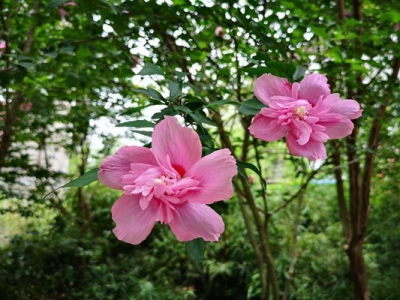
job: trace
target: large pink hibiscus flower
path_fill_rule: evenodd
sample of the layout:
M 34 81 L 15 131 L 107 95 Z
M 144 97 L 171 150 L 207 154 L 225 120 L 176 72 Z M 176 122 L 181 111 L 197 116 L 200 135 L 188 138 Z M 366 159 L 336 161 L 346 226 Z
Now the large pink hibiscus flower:
M 168 224 L 179 241 L 188 241 L 200 237 L 207 241 L 217 241 L 224 230 L 224 224 L 222 218 L 212 209 L 207 205 L 222 200 L 227 200 L 233 196 L 232 177 L 237 173 L 236 162 L 228 149 L 219 150 L 201 158 L 202 148 L 199 137 L 192 129 L 180 126 L 176 118 L 167 116 L 164 120 L 155 126 L 151 149 L 134 146 L 125 146 L 112 156 L 105 158 L 100 167 L 99 174 L 99 180 L 109 187 L 124 191 L 123 195 L 114 204 L 112 210 L 112 217 L 116 224 L 114 231 L 117 238 L 131 244 L 139 244 L 148 236 L 156 222 Z
M 328 140 L 342 138 L 351 134 L 354 126 L 351 119 L 360 118 L 362 111 L 358 103 L 354 100 L 342 100 L 338 94 L 331 94 L 326 75 L 313 74 L 306 76 L 300 83 L 296 82 L 292 84 L 286 79 L 274 76 L 270 74 L 264 74 L 255 81 L 254 93 L 257 98 L 268 107 L 263 109 L 257 114 L 249 128 L 250 133 L 257 138 L 270 142 L 278 140 L 286 136 L 287 147 L 292 155 L 305 157 L 310 160 L 325 159 L 327 155 L 324 143 Z

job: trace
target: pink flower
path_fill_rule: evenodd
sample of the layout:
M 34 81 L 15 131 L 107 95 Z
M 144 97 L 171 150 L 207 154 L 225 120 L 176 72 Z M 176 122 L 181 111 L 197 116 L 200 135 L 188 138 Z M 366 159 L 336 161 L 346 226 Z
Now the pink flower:
M 65 18 L 68 14 L 66 10 L 62 9 L 59 9 L 59 14 L 61 18 L 61 19 L 65 19 Z
M 136 67 L 142 63 L 142 62 L 137 56 L 133 55 L 131 56 L 135 63 L 131 68 L 131 69 L 135 69 Z
M 224 28 L 220 26 L 218 26 L 215 30 L 215 35 L 219 37 L 223 37 L 225 34 Z
M 165 119 L 155 126 L 151 150 L 145 147 L 129 146 L 122 147 L 113 155 L 104 159 L 99 170 L 99 180 L 109 187 L 124 191 L 123 195 L 114 203 L 112 210 L 112 217 L 116 224 L 114 232 L 118 239 L 135 245 L 140 243 L 147 238 L 156 222 L 168 224 L 179 241 L 188 241 L 200 237 L 207 241 L 217 241 L 224 230 L 224 224 L 222 218 L 212 209 L 207 205 L 222 200 L 230 199 L 233 195 L 232 178 L 237 172 L 236 164 L 228 149 L 219 150 L 201 158 L 202 148 L 199 137 L 192 129 L 180 126 L 176 118 L 165 115 Z
M 331 94 L 326 75 L 312 74 L 307 76 L 299 83 L 290 83 L 287 79 L 274 76 L 270 74 L 264 74 L 256 80 L 254 91 L 256 97 L 269 108 L 262 109 L 254 119 L 249 129 L 250 133 L 257 138 L 267 141 L 276 141 L 286 136 L 287 147 L 292 155 L 305 157 L 311 160 L 326 159 L 326 150 L 324 144 L 327 140 L 343 138 L 351 134 L 354 126 L 351 119 L 359 118 L 362 113 L 360 106 L 355 100 L 341 100 L 339 94 Z
M 7 45 L 5 41 L 1 42 L 0 43 L 0 55 L 4 53 L 7 47 Z
M 27 103 L 22 103 L 20 106 L 21 111 L 26 112 L 30 111 L 32 106 L 32 102 L 25 102 Z
M 74 7 L 77 6 L 76 2 L 74 1 L 70 1 L 72 2 L 68 2 L 63 5 L 65 7 L 66 6 L 70 6 Z

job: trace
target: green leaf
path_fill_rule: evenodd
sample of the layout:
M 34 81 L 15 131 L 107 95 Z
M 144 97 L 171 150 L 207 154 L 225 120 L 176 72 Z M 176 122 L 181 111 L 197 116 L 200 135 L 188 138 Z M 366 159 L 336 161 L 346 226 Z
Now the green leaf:
M 193 240 L 186 243 L 185 247 L 188 254 L 194 261 L 198 266 L 204 259 L 205 242 L 202 238 L 198 238 Z
M 258 114 L 261 109 L 265 107 L 265 105 L 255 98 L 253 98 L 243 102 L 240 107 L 239 110 L 240 113 L 250 115 L 254 115 Z
M 137 74 L 140 75 L 160 75 L 164 76 L 165 75 L 163 70 L 161 68 L 154 64 L 150 63 L 145 63 L 143 69 Z
M 159 92 L 152 88 L 148 87 L 147 89 L 141 88 L 134 89 L 134 91 L 139 93 L 144 94 L 151 98 L 152 99 L 161 101 L 165 101 L 165 100 L 161 94 Z
M 304 74 L 307 69 L 305 67 L 301 66 L 297 66 L 295 71 L 293 75 L 293 80 L 296 81 L 297 81 L 304 76 Z
M 148 131 L 142 131 L 136 130 L 132 130 L 132 132 L 143 135 L 148 137 L 152 137 L 152 132 Z
M 230 100 L 218 100 L 220 101 L 216 101 L 208 104 L 203 107 L 207 108 L 205 107 L 211 107 L 216 106 L 218 107 L 226 104 L 239 105 L 240 105 L 240 103 L 236 101 Z
M 181 84 L 177 82 L 171 81 L 169 81 L 169 88 L 170 94 L 169 98 L 172 100 L 174 100 L 179 97 L 182 93 L 181 88 L 182 90 Z
M 256 173 L 258 175 L 259 175 L 263 189 L 266 189 L 266 182 L 264 178 L 262 176 L 261 172 L 255 165 L 245 162 L 237 161 L 237 165 L 239 174 L 243 176 L 244 170 L 245 168 L 250 169 Z M 247 174 L 246 173 L 245 178 L 247 178 Z
M 134 121 L 130 121 L 121 123 L 116 125 L 116 127 L 127 127 L 144 128 L 152 128 L 156 125 L 155 124 L 149 121 L 145 120 L 138 120 Z
M 90 184 L 91 183 L 98 180 L 98 174 L 99 168 L 95 168 L 87 172 L 81 176 L 77 178 L 62 186 L 61 188 L 66 188 L 73 187 L 80 188 Z
M 201 111 L 197 111 L 193 113 L 188 113 L 191 118 L 197 123 L 202 124 L 204 123 L 212 126 L 216 126 L 216 125 L 213 120 L 210 119 L 206 117 L 206 115 Z
M 49 8 L 58 7 L 62 5 L 68 1 L 69 0 L 53 0 L 46 6 Z

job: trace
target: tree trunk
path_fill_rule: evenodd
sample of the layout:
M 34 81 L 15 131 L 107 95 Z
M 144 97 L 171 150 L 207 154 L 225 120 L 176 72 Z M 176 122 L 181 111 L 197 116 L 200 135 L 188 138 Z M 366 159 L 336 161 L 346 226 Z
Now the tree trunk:
M 354 287 L 353 286 L 354 298 L 356 300 L 366 300 L 370 299 L 370 294 L 368 281 L 367 272 L 363 255 L 363 239 L 360 239 L 360 241 L 355 243 L 351 243 L 347 252 L 349 259 L 351 268 L 351 274 Z

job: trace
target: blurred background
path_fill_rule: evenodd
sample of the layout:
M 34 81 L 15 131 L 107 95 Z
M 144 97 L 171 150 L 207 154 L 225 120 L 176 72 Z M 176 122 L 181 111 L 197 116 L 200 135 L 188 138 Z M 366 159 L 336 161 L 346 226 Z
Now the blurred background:
M 151 120 L 166 114 L 179 115 L 187 122 L 195 121 L 204 146 L 212 148 L 226 147 L 220 133 L 224 130 L 236 155 L 251 163 L 253 167 L 245 165 L 243 187 L 248 186 L 262 215 L 276 276 L 276 283 L 281 299 L 369 299 L 357 295 L 357 273 L 368 280 L 360 285 L 371 292 L 371 299 L 400 299 L 400 142 L 399 61 L 400 9 L 398 0 L 316 0 L 242 0 L 238 1 L 188 0 L 98 0 L 76 1 L 54 0 L 2 0 L 0 7 L 0 299 L 269 299 L 263 288 L 260 267 L 243 216 L 250 199 L 240 203 L 237 194 L 230 200 L 212 206 L 225 220 L 226 230 L 218 243 L 206 243 L 203 261 L 194 261 L 166 226 L 158 225 L 142 245 L 134 246 L 118 241 L 112 233 L 111 207 L 120 194 L 95 182 L 83 188 L 56 189 L 98 166 L 103 158 L 124 145 L 144 145 L 150 143 L 149 132 L 140 128 L 115 127 L 118 123 L 134 120 Z M 308 162 L 288 155 L 284 142 L 264 143 L 253 140 L 246 132 L 254 108 L 241 105 L 239 116 L 236 104 L 252 98 L 254 79 L 265 72 L 299 81 L 302 76 L 314 72 L 327 74 L 332 91 L 360 102 L 364 111 L 353 135 L 345 140 L 327 144 L 330 159 L 310 166 Z M 351 250 L 354 244 L 364 263 L 355 266 Z M 256 172 L 261 173 L 267 184 L 266 193 Z M 353 203 L 360 203 L 360 212 L 353 214 Z M 269 274 L 264 289 L 273 289 Z M 217 101 L 212 110 L 203 107 Z M 357 216 L 365 222 L 357 226 Z

